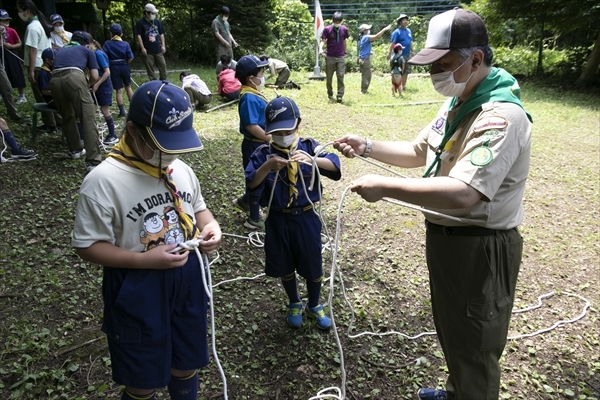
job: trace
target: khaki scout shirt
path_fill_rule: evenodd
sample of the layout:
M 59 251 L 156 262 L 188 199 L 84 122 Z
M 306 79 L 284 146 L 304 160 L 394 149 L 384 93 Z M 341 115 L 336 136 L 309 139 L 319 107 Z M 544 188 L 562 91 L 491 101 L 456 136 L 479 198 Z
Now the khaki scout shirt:
M 481 110 L 476 110 L 464 117 L 446 146 L 447 150 L 442 153 L 440 169 L 437 176 L 447 176 L 461 180 L 483 194 L 482 199 L 470 207 L 457 209 L 432 209 L 436 211 L 463 219 L 463 223 L 442 217 L 425 214 L 428 221 L 445 226 L 478 226 L 494 229 L 510 229 L 519 225 L 523 218 L 523 209 L 522 200 L 530 162 L 531 131 L 532 126 L 525 112 L 519 105 L 506 102 L 490 102 L 482 105 Z M 426 168 L 432 163 L 435 157 L 435 152 L 442 140 L 447 118 L 451 121 L 457 112 L 458 108 L 448 111 L 448 100 L 429 126 L 422 130 L 413 143 L 416 154 L 426 159 Z M 481 149 L 487 147 L 490 151 Z

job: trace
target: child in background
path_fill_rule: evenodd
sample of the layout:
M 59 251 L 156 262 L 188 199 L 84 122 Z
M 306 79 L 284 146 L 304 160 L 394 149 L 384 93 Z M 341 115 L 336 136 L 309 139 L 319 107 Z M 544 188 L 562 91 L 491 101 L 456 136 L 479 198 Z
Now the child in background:
M 131 87 L 131 81 L 130 64 L 134 57 L 129 43 L 122 39 L 123 30 L 120 24 L 112 23 L 109 28 L 112 38 L 104 43 L 103 49 L 109 60 L 110 68 L 110 77 L 112 85 L 116 92 L 116 98 L 119 111 L 118 117 L 122 117 L 126 116 L 123 99 L 123 89 L 124 87 L 130 102 L 133 94 Z
M 97 41 L 93 40 L 90 47 L 95 53 L 99 68 L 98 71 L 99 77 L 98 81 L 93 84 L 91 88 L 93 95 L 94 103 L 100 106 L 108 129 L 109 134 L 103 139 L 103 144 L 108 145 L 114 145 L 119 140 L 115 132 L 114 120 L 110 111 L 110 107 L 112 104 L 112 84 L 109 78 L 110 74 L 109 61 L 107 55 L 102 51 L 102 47 Z
M 243 57 L 238 61 L 235 74 L 241 85 L 238 109 L 240 120 L 239 129 L 243 137 L 241 148 L 243 160 L 243 169 L 247 167 L 250 156 L 257 148 L 271 140 L 271 136 L 265 133 L 265 116 L 264 111 L 268 100 L 261 92 L 265 82 L 264 73 L 264 67 L 268 65 L 268 61 L 262 61 L 254 55 L 248 55 Z M 264 230 L 264 221 L 260 214 L 259 196 L 249 195 L 246 190 L 243 196 L 233 200 L 233 206 L 250 215 L 243 225 L 251 229 L 256 228 Z
M 302 326 L 303 303 L 297 292 L 296 272 L 306 280 L 308 295 L 308 302 L 305 310 L 308 318 L 315 319 L 318 329 L 329 329 L 332 321 L 325 315 L 324 308 L 319 302 L 322 283 L 321 221 L 312 205 L 319 201 L 319 179 L 315 180 L 313 191 L 309 190 L 312 168 L 304 163 L 312 164 L 312 158 L 298 151 L 301 150 L 313 157 L 318 144 L 314 139 L 299 137 L 298 128 L 301 120 L 298 108 L 294 101 L 285 97 L 278 97 L 267 104 L 265 109 L 266 125 L 265 133 L 272 136 L 271 143 L 260 146 L 251 156 L 245 171 L 248 190 L 251 194 L 260 195 L 261 205 L 267 206 L 272 192 L 272 198 L 265 227 L 265 275 L 273 277 L 280 277 L 289 300 L 286 319 L 290 327 L 297 328 Z M 339 157 L 332 153 L 321 153 L 316 161 L 320 174 L 334 180 L 339 180 L 341 176 Z
M 225 69 L 229 68 L 235 71 L 237 63 L 234 59 L 233 61 L 231 57 L 229 54 L 223 54 L 220 56 L 220 60 L 216 66 L 216 70 L 217 78 L 221 72 Z
M 395 96 L 396 91 L 400 97 L 402 94 L 402 76 L 404 72 L 405 68 L 405 61 L 402 55 L 402 51 L 403 47 L 400 43 L 396 43 L 393 48 L 393 54 L 390 60 L 391 75 L 392 91 L 392 95 Z
M 52 30 L 50 38 L 52 44 L 52 48 L 56 50 L 62 48 L 70 43 L 72 37 L 72 33 L 64 29 L 64 21 L 62 17 L 58 14 L 52 14 L 50 17 L 50 22 L 52 25 Z
M 209 104 L 212 100 L 212 93 L 205 83 L 205 82 L 200 79 L 198 75 L 185 72 L 181 72 L 180 76 L 180 80 L 182 83 L 182 87 L 189 95 L 192 106 L 196 109 L 203 109 L 205 105 Z
M 235 69 L 229 68 L 225 68 L 218 74 L 218 93 L 222 96 L 231 101 L 238 99 L 240 94 L 241 85 L 240 81 L 236 79 L 235 74 L 236 73 Z
M 48 48 L 42 51 L 42 56 L 43 64 L 39 72 L 37 84 L 47 105 L 53 108 L 57 108 L 54 102 L 51 91 L 49 87 L 49 83 L 52 76 L 52 72 L 54 57 L 55 50 L 52 48 Z
M 103 265 L 103 290 L 104 307 L 102 331 L 106 334 L 111 358 L 112 376 L 116 383 L 126 386 L 121 400 L 143 399 L 156 400 L 155 389 L 167 386 L 171 400 L 197 400 L 198 382 L 197 369 L 208 365 L 207 311 L 208 301 L 202 282 L 203 269 L 195 252 L 174 252 L 178 243 L 199 238 L 199 249 L 206 253 L 214 251 L 220 243 L 222 234 L 219 225 L 205 204 L 197 177 L 188 165 L 177 159 L 179 155 L 202 150 L 202 145 L 193 126 L 193 111 L 185 92 L 175 85 L 161 81 L 151 81 L 140 86 L 132 98 L 124 135 L 104 161 L 86 176 L 80 188 L 72 241 L 77 253 L 87 262 Z M 160 205 L 155 208 L 144 206 L 149 198 L 160 199 Z
M 17 31 L 9 27 L 11 18 L 6 10 L 0 9 L 0 28 L 3 27 L 4 31 L 0 30 L 0 40 L 2 41 L 3 53 L 2 55 L 6 73 L 13 89 L 18 88 L 19 96 L 15 102 L 15 104 L 21 104 L 28 101 L 24 95 L 24 89 L 26 85 L 25 78 L 22 65 L 17 52 L 21 48 L 22 43 Z

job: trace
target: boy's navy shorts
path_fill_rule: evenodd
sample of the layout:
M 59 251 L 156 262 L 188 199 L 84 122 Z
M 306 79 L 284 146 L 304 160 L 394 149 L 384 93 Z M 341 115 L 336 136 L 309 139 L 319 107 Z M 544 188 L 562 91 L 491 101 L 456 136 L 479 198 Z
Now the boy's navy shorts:
M 131 86 L 131 79 L 130 68 L 129 64 L 110 64 L 110 71 L 111 73 L 110 78 L 114 89 L 121 89 L 125 86 Z
M 322 276 L 321 233 L 322 223 L 313 210 L 303 211 L 296 215 L 271 209 L 265 223 L 265 229 L 266 233 L 264 246 L 266 258 L 265 267 L 265 275 L 272 277 L 281 277 L 297 271 L 299 275 L 308 280 L 313 281 Z
M 149 389 L 165 387 L 171 379 L 171 368 L 182 370 L 195 370 L 208 365 L 207 316 L 207 296 L 204 290 L 199 262 L 195 252 L 190 252 L 187 263 L 183 267 L 164 270 L 141 270 L 104 267 L 103 287 L 104 309 L 104 319 L 102 330 L 107 336 L 111 356 L 112 378 L 116 383 L 136 388 Z
M 112 90 L 113 92 L 112 85 L 109 78 L 102 83 L 98 89 L 92 96 L 95 104 L 102 106 L 112 106 Z M 97 103 L 96 101 L 97 98 Z

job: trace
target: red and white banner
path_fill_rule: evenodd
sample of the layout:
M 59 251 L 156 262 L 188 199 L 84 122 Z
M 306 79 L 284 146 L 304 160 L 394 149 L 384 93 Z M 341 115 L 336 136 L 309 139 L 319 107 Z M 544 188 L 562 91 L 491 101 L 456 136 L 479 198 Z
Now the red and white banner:
M 317 42 L 321 40 L 321 35 L 324 29 L 324 22 L 322 16 L 319 0 L 315 0 L 314 2 L 315 16 L 315 37 L 317 41 Z

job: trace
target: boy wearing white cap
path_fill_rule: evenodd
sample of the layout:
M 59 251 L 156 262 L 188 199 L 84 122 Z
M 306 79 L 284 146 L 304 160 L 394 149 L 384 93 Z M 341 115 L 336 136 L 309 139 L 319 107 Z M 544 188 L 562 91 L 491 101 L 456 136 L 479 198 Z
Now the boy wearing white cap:
M 393 198 L 423 207 L 436 213 L 424 212 L 426 219 L 426 253 L 429 272 L 432 309 L 438 339 L 443 350 L 449 373 L 445 390 L 424 388 L 417 393 L 422 400 L 464 399 L 498 400 L 500 381 L 499 360 L 505 347 L 523 249 L 523 240 L 517 228 L 523 219 L 523 195 L 529 168 L 532 123 L 519 98 L 520 90 L 517 81 L 507 71 L 491 67 L 493 53 L 488 43 L 487 29 L 481 18 L 471 11 L 456 9 L 434 16 L 430 22 L 425 47 L 408 63 L 431 66 L 430 75 L 435 91 L 449 98 L 429 125 L 413 141 L 381 142 L 350 135 L 338 139 L 334 146 L 346 156 L 360 155 L 405 168 L 425 167 L 423 178 L 394 178 L 372 175 L 360 177 L 350 189 L 372 203 L 385 197 Z
M 159 71 L 159 80 L 167 80 L 166 63 L 164 56 L 166 49 L 165 32 L 161 22 L 156 18 L 159 11 L 153 4 L 149 3 L 144 6 L 144 16 L 136 22 L 134 33 L 141 50 L 143 60 L 147 70 L 148 78 L 155 81 L 156 77 L 154 68 L 155 64 Z

